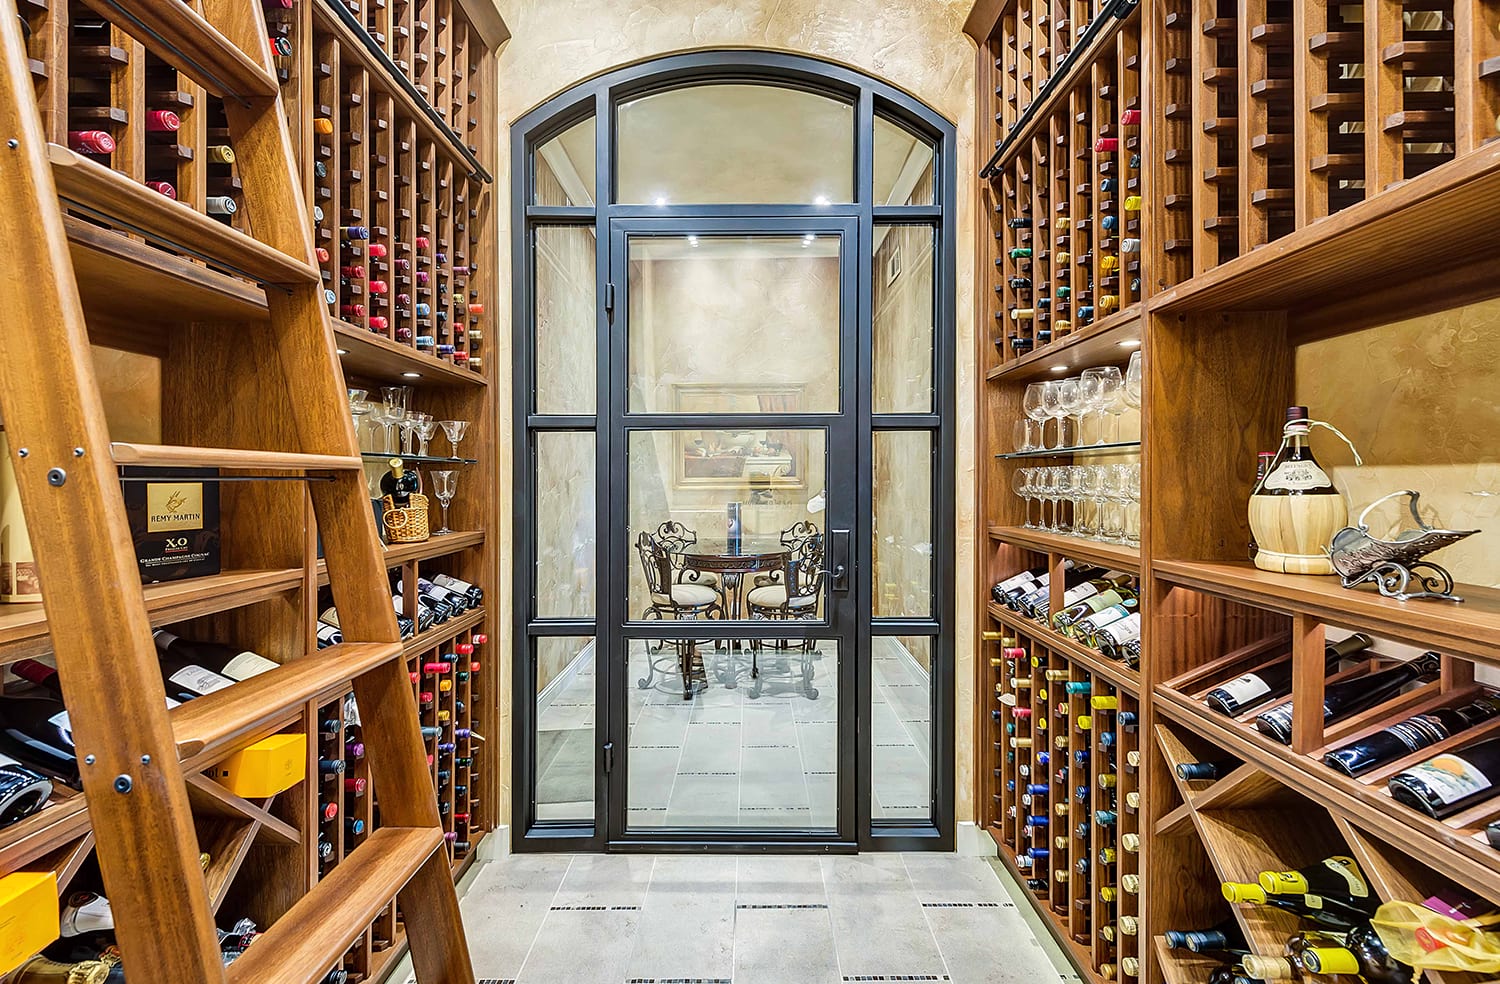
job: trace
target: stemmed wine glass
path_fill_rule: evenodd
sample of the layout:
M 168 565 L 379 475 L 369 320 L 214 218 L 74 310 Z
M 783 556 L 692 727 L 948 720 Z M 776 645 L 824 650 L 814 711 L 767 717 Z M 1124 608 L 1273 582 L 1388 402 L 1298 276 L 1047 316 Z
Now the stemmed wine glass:
M 1050 450 L 1055 450 L 1064 446 L 1063 435 L 1063 418 L 1068 415 L 1064 405 L 1064 391 L 1063 386 L 1066 380 L 1048 380 L 1043 385 L 1042 398 L 1045 415 L 1058 421 L 1057 428 L 1058 432 L 1056 444 L 1048 446 L 1044 444 Z
M 1091 537 L 1098 537 L 1102 529 L 1102 507 L 1101 503 L 1103 483 L 1103 466 L 1095 465 L 1083 466 L 1083 475 L 1081 485 L 1083 496 L 1089 501 L 1091 517 L 1084 526 L 1084 532 Z
M 1073 532 L 1071 515 L 1068 521 L 1059 519 L 1061 502 L 1066 501 L 1071 502 L 1075 491 L 1072 481 L 1072 468 L 1067 466 L 1059 466 L 1052 469 L 1053 475 L 1054 531 L 1068 535 Z
M 381 421 L 385 430 L 384 453 L 395 453 L 396 437 L 396 427 L 407 417 L 407 404 L 409 388 L 401 386 L 382 387 L 381 393 L 384 410 Z
M 1124 523 L 1124 539 L 1127 544 L 1139 547 L 1140 539 L 1140 494 L 1141 466 L 1137 461 L 1120 466 L 1124 469 L 1124 488 L 1126 516 Z
M 460 459 L 459 442 L 464 438 L 469 422 L 462 420 L 444 420 L 439 422 L 442 429 L 449 440 L 452 448 L 452 457 Z
M 1025 519 L 1022 529 L 1036 529 L 1030 518 L 1030 503 L 1033 491 L 1031 483 L 1035 469 L 1022 467 L 1015 470 L 1012 477 L 1012 489 L 1017 496 L 1022 498 L 1025 509 Z
M 1072 527 L 1074 535 L 1081 536 L 1088 536 L 1090 529 L 1083 504 L 1083 499 L 1085 495 L 1085 467 L 1078 465 L 1067 466 L 1072 514 L 1073 518 Z
M 453 532 L 448 526 L 447 518 L 449 504 L 456 491 L 456 472 L 450 470 L 432 471 L 433 487 L 433 493 L 439 501 L 442 508 L 442 527 L 434 532 L 439 535 Z
M 1119 367 L 1097 367 L 1086 370 L 1081 378 L 1087 406 L 1099 417 L 1100 431 L 1095 444 L 1100 445 L 1107 443 L 1104 433 L 1104 415 L 1118 413 L 1115 409 L 1123 384 L 1123 380 Z
M 1028 420 L 1037 424 L 1039 432 L 1035 441 L 1030 439 L 1028 426 L 1027 450 L 1037 450 L 1045 448 L 1045 422 L 1048 415 L 1044 407 L 1043 394 L 1046 383 L 1034 382 L 1027 385 L 1023 398 L 1023 409 Z
M 1131 356 L 1125 374 L 1122 395 L 1123 402 L 1126 406 L 1139 412 L 1142 405 L 1142 366 L 1141 351 L 1136 351 Z M 1137 435 L 1139 440 L 1139 420 L 1137 426 Z
M 1060 381 L 1059 386 L 1060 393 L 1059 404 L 1064 413 L 1064 421 L 1059 424 L 1060 431 L 1059 438 L 1061 447 L 1075 446 L 1081 443 L 1081 433 L 1082 413 L 1086 407 L 1082 395 L 1079 377 L 1071 377 Z M 1070 438 L 1063 429 L 1063 423 L 1074 417 L 1078 417 L 1078 424 L 1073 427 L 1072 435 Z
M 414 436 L 420 441 L 419 455 L 423 457 L 429 456 L 429 442 L 438 430 L 438 425 L 431 415 L 421 414 L 413 429 Z

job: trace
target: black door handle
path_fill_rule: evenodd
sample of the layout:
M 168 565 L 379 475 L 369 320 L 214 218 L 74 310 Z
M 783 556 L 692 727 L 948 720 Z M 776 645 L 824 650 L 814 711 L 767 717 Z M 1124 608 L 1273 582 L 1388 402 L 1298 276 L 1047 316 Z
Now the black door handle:
M 829 590 L 836 592 L 847 592 L 850 587 L 849 568 L 848 570 L 851 532 L 847 530 L 831 530 L 830 535 L 829 578 Z

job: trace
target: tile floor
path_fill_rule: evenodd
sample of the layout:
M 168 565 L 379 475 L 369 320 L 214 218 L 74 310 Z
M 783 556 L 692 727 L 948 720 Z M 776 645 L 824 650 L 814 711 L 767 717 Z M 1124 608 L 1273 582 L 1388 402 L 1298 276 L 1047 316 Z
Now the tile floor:
M 635 827 L 718 827 L 833 828 L 835 824 L 839 653 L 826 641 L 807 657 L 812 690 L 802 686 L 801 654 L 763 650 L 759 659 L 764 678 L 760 694 L 752 696 L 748 652 L 705 652 L 708 687 L 690 700 L 683 700 L 680 676 L 671 675 L 672 653 L 653 654 L 659 666 L 653 678 L 648 672 L 644 643 L 632 642 L 629 671 L 628 822 Z M 875 638 L 871 652 L 873 769 L 872 814 L 876 818 L 924 819 L 929 815 L 930 761 L 930 683 L 924 666 L 895 638 Z M 595 648 L 590 641 L 538 708 L 537 812 L 540 819 L 593 819 Z
M 461 904 L 479 984 L 840 984 L 857 981 L 929 981 L 959 984 L 1049 984 L 1079 979 L 1028 907 L 1015 905 L 1005 876 L 991 859 L 929 854 L 872 854 L 830 857 L 741 856 L 521 855 L 490 862 L 478 872 Z

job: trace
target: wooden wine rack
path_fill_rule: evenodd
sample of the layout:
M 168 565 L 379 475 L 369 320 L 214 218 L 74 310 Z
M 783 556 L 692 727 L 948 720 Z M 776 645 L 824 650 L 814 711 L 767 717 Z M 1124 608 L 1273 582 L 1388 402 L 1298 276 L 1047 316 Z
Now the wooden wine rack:
M 348 5 L 332 0 L 296 0 L 289 9 L 267 4 L 256 25 L 268 35 L 308 210 L 322 210 L 314 234 L 344 377 L 339 387 L 414 386 L 413 407 L 437 418 L 470 420 L 462 454 L 489 463 L 494 454 L 492 363 L 484 346 L 496 254 L 491 175 L 493 51 L 508 36 L 491 5 L 453 0 L 384 0 Z M 210 148 L 232 145 L 225 103 L 86 4 L 64 0 L 18 0 L 28 60 L 91 342 L 161 360 L 162 442 L 243 448 L 297 445 L 295 403 L 273 389 L 259 394 L 225 382 L 259 379 L 276 360 L 265 291 L 249 271 L 293 263 L 245 236 L 229 239 L 218 230 L 256 234 L 248 209 L 224 217 L 208 209 L 211 197 L 239 198 L 247 159 L 228 164 Z M 147 616 L 191 639 L 229 641 L 279 658 L 314 651 L 320 589 L 329 582 L 307 493 L 299 482 L 248 482 L 222 485 L 223 574 L 145 587 Z M 358 816 L 369 835 L 380 828 L 375 784 L 361 797 L 336 796 L 341 814 L 331 825 L 320 824 L 319 726 L 350 687 L 345 680 L 285 711 L 257 717 L 239 740 L 285 730 L 309 736 L 309 780 L 268 801 L 248 802 L 197 774 L 234 749 L 221 740 L 184 760 L 195 827 L 211 860 L 207 875 L 212 909 L 228 919 L 249 915 L 265 928 L 320 882 L 319 828 L 336 832 L 332 872 L 355 846 L 343 837 L 345 817 Z M 442 571 L 495 592 L 498 556 L 486 532 L 498 524 L 492 468 L 445 465 L 459 469 L 459 488 L 448 515 L 455 534 L 385 548 L 385 564 L 406 584 Z M 466 870 L 499 813 L 499 756 L 476 739 L 442 738 L 456 748 L 442 753 L 429 741 L 434 781 L 440 767 L 450 775 L 439 807 L 454 878 Z M 91 865 L 95 842 L 85 798 L 61 787 L 47 809 L 0 831 L 0 875 L 22 869 L 54 870 L 61 890 Z M 442 695 L 451 726 L 490 736 L 498 722 L 499 692 L 482 644 L 473 657 L 482 667 Z M 407 948 L 394 898 L 343 958 L 352 980 L 377 980 Z M 50 652 L 49 625 L 41 605 L 0 605 L 0 666 Z M 481 606 L 405 642 L 411 671 L 461 642 L 495 635 L 490 608 Z M 105 129 L 116 143 L 109 155 L 67 151 L 70 130 Z M 167 200 L 146 182 L 167 182 L 202 225 L 158 215 Z M 92 207 L 100 192 L 89 163 L 110 168 L 110 212 Z M 173 110 L 181 126 L 171 134 L 151 126 L 150 110 Z M 368 240 L 342 235 L 348 226 L 368 227 Z
M 1500 238 L 1493 202 L 1500 196 L 1500 27 L 1493 5 L 1467 0 L 1399 4 L 1384 0 L 1330 6 L 1303 0 L 1143 0 L 1137 5 L 1045 0 L 976 0 L 965 29 L 976 40 L 977 206 L 991 221 L 977 236 L 976 278 L 992 284 L 994 303 L 976 313 L 976 364 L 987 380 L 980 397 L 981 533 L 976 632 L 1002 632 L 1139 702 L 1141 769 L 1129 780 L 1141 794 L 1140 830 L 1141 938 L 1097 953 L 1099 913 L 1091 913 L 1087 941 L 1051 886 L 1035 902 L 1088 980 L 1103 981 L 1099 967 L 1135 955 L 1140 981 L 1185 984 L 1203 979 L 1206 963 L 1160 945 L 1165 930 L 1209 927 L 1229 915 L 1215 884 L 1220 877 L 1305 862 L 1327 849 L 1356 855 L 1386 899 L 1450 884 L 1500 903 L 1500 855 L 1478 835 L 1500 812 L 1496 799 L 1440 823 L 1396 803 L 1383 791 L 1389 768 L 1354 781 L 1321 765 L 1323 747 L 1473 693 L 1476 664 L 1500 665 L 1500 591 L 1463 583 L 1464 605 L 1395 601 L 1327 578 L 1270 574 L 1246 564 L 1246 508 L 1257 452 L 1278 446 L 1285 407 L 1295 402 L 1294 358 L 1300 345 L 1500 296 L 1493 260 Z M 1089 462 L 1079 457 L 1008 459 L 1027 384 L 1124 361 L 1136 346 L 1144 353 L 1141 548 L 1100 544 L 1022 527 L 1025 507 L 1012 489 L 1017 467 Z M 1144 621 L 1140 672 L 1129 671 L 988 603 L 994 582 L 1068 557 L 1141 574 Z M 1444 654 L 1443 677 L 1344 723 L 1321 726 L 1324 626 Z M 1201 692 L 1222 673 L 1260 657 L 1279 639 L 1293 654 L 1298 709 L 1290 748 L 1205 708 Z M 986 645 L 976 663 L 977 802 L 1003 857 L 1026 847 L 1008 812 L 1016 804 L 993 695 L 1002 675 Z M 1083 289 L 1101 296 L 1104 218 L 1139 239 L 1138 269 L 1122 268 L 1118 310 L 1077 318 Z M 1232 758 L 1244 764 L 1216 783 L 1179 784 L 1170 767 L 1183 759 Z M 1099 138 L 1116 137 L 1116 176 L 1139 184 L 1101 192 Z M 1286 926 L 1252 927 L 1253 912 L 1236 912 L 1261 953 L 1279 952 Z M 1307 813 L 1315 830 L 1297 844 L 1284 818 Z M 1128 106 L 1141 110 L 1135 133 L 1121 122 Z M 1130 138 L 1138 138 L 1139 169 L 1127 168 Z M 1139 213 L 1123 210 L 1123 193 L 1141 196 Z M 1012 321 L 1013 308 L 1034 309 L 1032 319 Z M 1058 277 L 1061 253 L 1071 262 L 1067 282 Z

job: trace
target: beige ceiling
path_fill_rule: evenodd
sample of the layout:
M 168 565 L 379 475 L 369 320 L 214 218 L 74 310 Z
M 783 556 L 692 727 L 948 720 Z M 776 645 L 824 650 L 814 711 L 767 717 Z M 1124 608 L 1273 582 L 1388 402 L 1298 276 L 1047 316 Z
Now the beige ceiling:
M 848 104 L 797 90 L 762 85 L 720 84 L 672 90 L 620 105 L 617 142 L 620 201 L 635 203 L 792 203 L 845 202 L 852 198 L 853 110 Z M 875 200 L 877 204 L 904 202 L 931 158 L 930 149 L 907 131 L 882 119 L 875 128 Z M 592 118 L 575 125 L 540 150 L 575 204 L 591 204 L 594 181 L 594 127 Z

